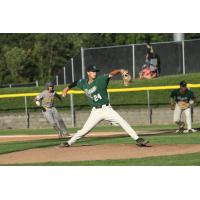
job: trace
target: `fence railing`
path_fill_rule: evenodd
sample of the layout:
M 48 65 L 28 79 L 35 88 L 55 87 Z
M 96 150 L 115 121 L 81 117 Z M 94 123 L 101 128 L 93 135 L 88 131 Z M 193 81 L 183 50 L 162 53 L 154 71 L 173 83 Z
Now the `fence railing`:
M 152 122 L 152 110 L 151 108 L 150 93 L 148 92 L 152 91 L 165 90 L 176 89 L 180 87 L 179 85 L 172 85 L 170 86 L 151 86 L 147 87 L 127 88 L 123 88 L 109 89 L 107 90 L 110 98 L 110 93 L 116 93 L 129 92 L 133 92 L 146 91 L 148 115 L 148 120 L 150 125 Z M 19 94 L 2 94 L 0 95 L 0 99 L 7 98 L 16 98 L 23 97 L 24 99 L 24 107 L 25 111 L 27 128 L 29 128 L 29 115 L 30 117 L 28 110 L 27 97 L 33 97 L 38 95 L 40 93 L 21 93 Z M 84 94 L 84 92 L 80 90 L 71 90 L 67 93 L 70 95 L 70 103 L 71 117 L 71 121 L 72 127 L 74 127 L 76 123 L 75 112 L 75 105 L 73 96 L 76 95 Z M 200 88 L 200 84 L 187 84 L 189 88 Z M 60 92 L 59 90 L 58 94 L 62 94 L 61 90 Z
M 110 46 L 106 47 L 86 48 L 81 48 L 80 54 L 69 60 L 63 68 L 57 75 L 57 82 L 60 84 L 64 84 L 72 82 L 73 78 L 75 80 L 85 77 L 85 68 L 90 65 L 95 65 L 100 68 L 102 73 L 107 73 L 111 70 L 117 68 L 127 68 L 130 72 L 132 74 L 133 78 L 137 78 L 142 66 L 145 62 L 146 50 L 145 44 L 130 44 L 128 45 Z M 153 48 L 160 58 L 161 63 L 160 66 L 161 69 L 160 74 L 161 76 L 165 75 L 169 75 L 184 74 L 189 73 L 200 72 L 200 58 L 199 54 L 200 50 L 200 38 L 195 40 L 186 40 L 179 42 L 169 41 L 171 42 L 164 42 L 152 43 Z
M 19 84 L 19 83 L 6 84 L 2 84 L 1 83 L 0 88 L 6 88 L 21 87 L 38 87 L 39 85 L 39 83 L 37 79 L 35 82 L 29 83 L 23 83 Z

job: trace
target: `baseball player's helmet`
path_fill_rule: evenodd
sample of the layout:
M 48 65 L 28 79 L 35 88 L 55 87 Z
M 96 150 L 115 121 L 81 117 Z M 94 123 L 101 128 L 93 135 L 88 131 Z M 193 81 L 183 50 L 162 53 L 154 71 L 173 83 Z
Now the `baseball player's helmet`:
M 93 65 L 91 65 L 87 67 L 86 71 L 88 72 L 92 71 L 93 72 L 99 72 L 101 70 L 97 69 L 97 67 Z
M 46 88 L 53 87 L 54 87 L 55 83 L 53 82 L 47 82 L 46 84 Z
M 187 83 L 185 81 L 181 81 L 180 83 L 180 87 L 187 87 Z

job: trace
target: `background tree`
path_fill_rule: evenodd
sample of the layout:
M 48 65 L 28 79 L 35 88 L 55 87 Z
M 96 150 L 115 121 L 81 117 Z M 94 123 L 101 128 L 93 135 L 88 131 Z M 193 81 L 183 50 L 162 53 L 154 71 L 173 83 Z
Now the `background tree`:
M 52 34 L 45 33 L 41 34 L 13 34 L 0 34 L 0 84 L 11 83 L 25 83 L 37 80 L 43 83 L 47 80 L 49 80 L 57 74 L 63 67 L 70 58 L 80 53 L 80 48 L 83 47 L 87 48 L 91 47 L 95 47 L 119 45 L 130 44 L 143 43 L 147 41 L 153 42 L 172 41 L 173 39 L 173 35 L 168 33 L 154 33 L 150 34 L 146 33 L 92 33 L 94 34 L 86 33 Z M 200 38 L 200 34 L 194 33 L 190 34 L 186 34 L 186 39 L 195 39 Z
M 21 48 L 15 47 L 13 47 L 13 48 L 9 50 L 5 49 L 6 51 L 4 55 L 5 57 L 5 63 L 11 77 L 11 81 L 13 82 L 19 80 L 17 81 L 22 81 L 20 80 L 21 78 L 20 73 L 24 70 L 24 66 L 26 59 L 27 55 L 25 50 Z

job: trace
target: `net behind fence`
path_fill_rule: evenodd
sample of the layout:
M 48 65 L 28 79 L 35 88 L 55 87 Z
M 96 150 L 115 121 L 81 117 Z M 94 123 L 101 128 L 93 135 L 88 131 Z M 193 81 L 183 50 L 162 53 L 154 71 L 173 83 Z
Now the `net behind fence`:
M 200 72 L 200 58 L 199 54 L 200 50 L 200 40 L 197 40 L 193 41 L 185 41 L 185 59 L 186 73 L 189 73 Z
M 133 49 L 133 45 L 129 45 L 123 46 L 94 48 L 88 49 L 84 49 L 84 55 L 79 54 L 73 58 L 74 62 L 74 79 L 77 80 L 82 78 L 82 71 L 90 65 L 96 65 L 101 70 L 100 74 L 104 74 L 109 72 L 114 69 L 125 68 L 129 70 L 131 74 L 135 74 L 136 78 L 139 77 L 139 73 L 142 67 L 145 62 L 146 52 L 146 48 L 145 44 L 136 44 Z M 200 72 L 200 57 L 198 54 L 200 50 L 200 40 L 191 40 L 189 41 L 184 41 L 184 46 L 182 46 L 182 42 L 175 42 L 157 43 L 153 44 L 153 48 L 156 54 L 158 54 L 160 62 L 160 76 L 171 75 L 184 74 L 184 62 L 185 64 L 185 72 L 188 73 Z M 72 71 L 71 60 L 66 65 L 66 82 L 69 83 L 72 81 Z M 63 84 L 64 80 L 63 69 L 59 72 L 59 84 Z M 120 79 L 120 75 L 114 78 L 116 79 Z M 83 68 L 82 63 L 85 63 Z M 182 56 L 184 51 L 184 57 Z M 82 57 L 85 59 L 82 61 Z M 183 64 L 183 58 L 185 59 Z
M 181 74 L 182 72 L 182 48 L 181 43 L 164 43 L 162 44 L 153 44 L 153 48 L 156 54 L 157 53 L 159 55 L 160 59 L 160 66 L 161 70 L 160 74 L 161 76 L 166 75 L 172 75 Z M 135 62 L 136 72 L 136 76 L 137 78 L 140 70 L 141 70 L 142 66 L 145 62 L 146 50 L 146 46 L 144 45 L 136 45 L 135 48 Z
M 109 48 L 93 49 L 87 49 L 84 51 L 84 55 L 85 65 L 86 67 L 90 65 L 96 65 L 101 70 L 101 74 L 105 74 L 109 72 L 114 69 L 126 68 L 127 69 L 132 73 L 133 69 L 133 61 L 132 50 L 132 46 L 127 46 L 125 47 L 113 47 Z M 116 79 L 119 79 L 119 77 L 116 77 Z

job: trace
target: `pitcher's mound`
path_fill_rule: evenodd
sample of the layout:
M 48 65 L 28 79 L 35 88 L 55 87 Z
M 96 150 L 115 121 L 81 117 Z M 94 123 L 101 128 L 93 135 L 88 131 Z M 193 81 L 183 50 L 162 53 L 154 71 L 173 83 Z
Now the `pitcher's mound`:
M 191 153 L 200 152 L 200 144 L 188 145 L 190 144 L 182 145 L 154 145 L 149 148 L 142 148 L 137 146 L 133 144 L 106 144 L 104 145 L 82 146 L 76 146 L 68 148 L 60 148 L 56 147 L 40 148 L 11 153 L 0 155 L 0 164 L 10 164 L 29 163 L 52 162 L 76 161 L 95 160 L 120 159 L 139 158 L 146 157 L 166 155 L 170 155 Z

